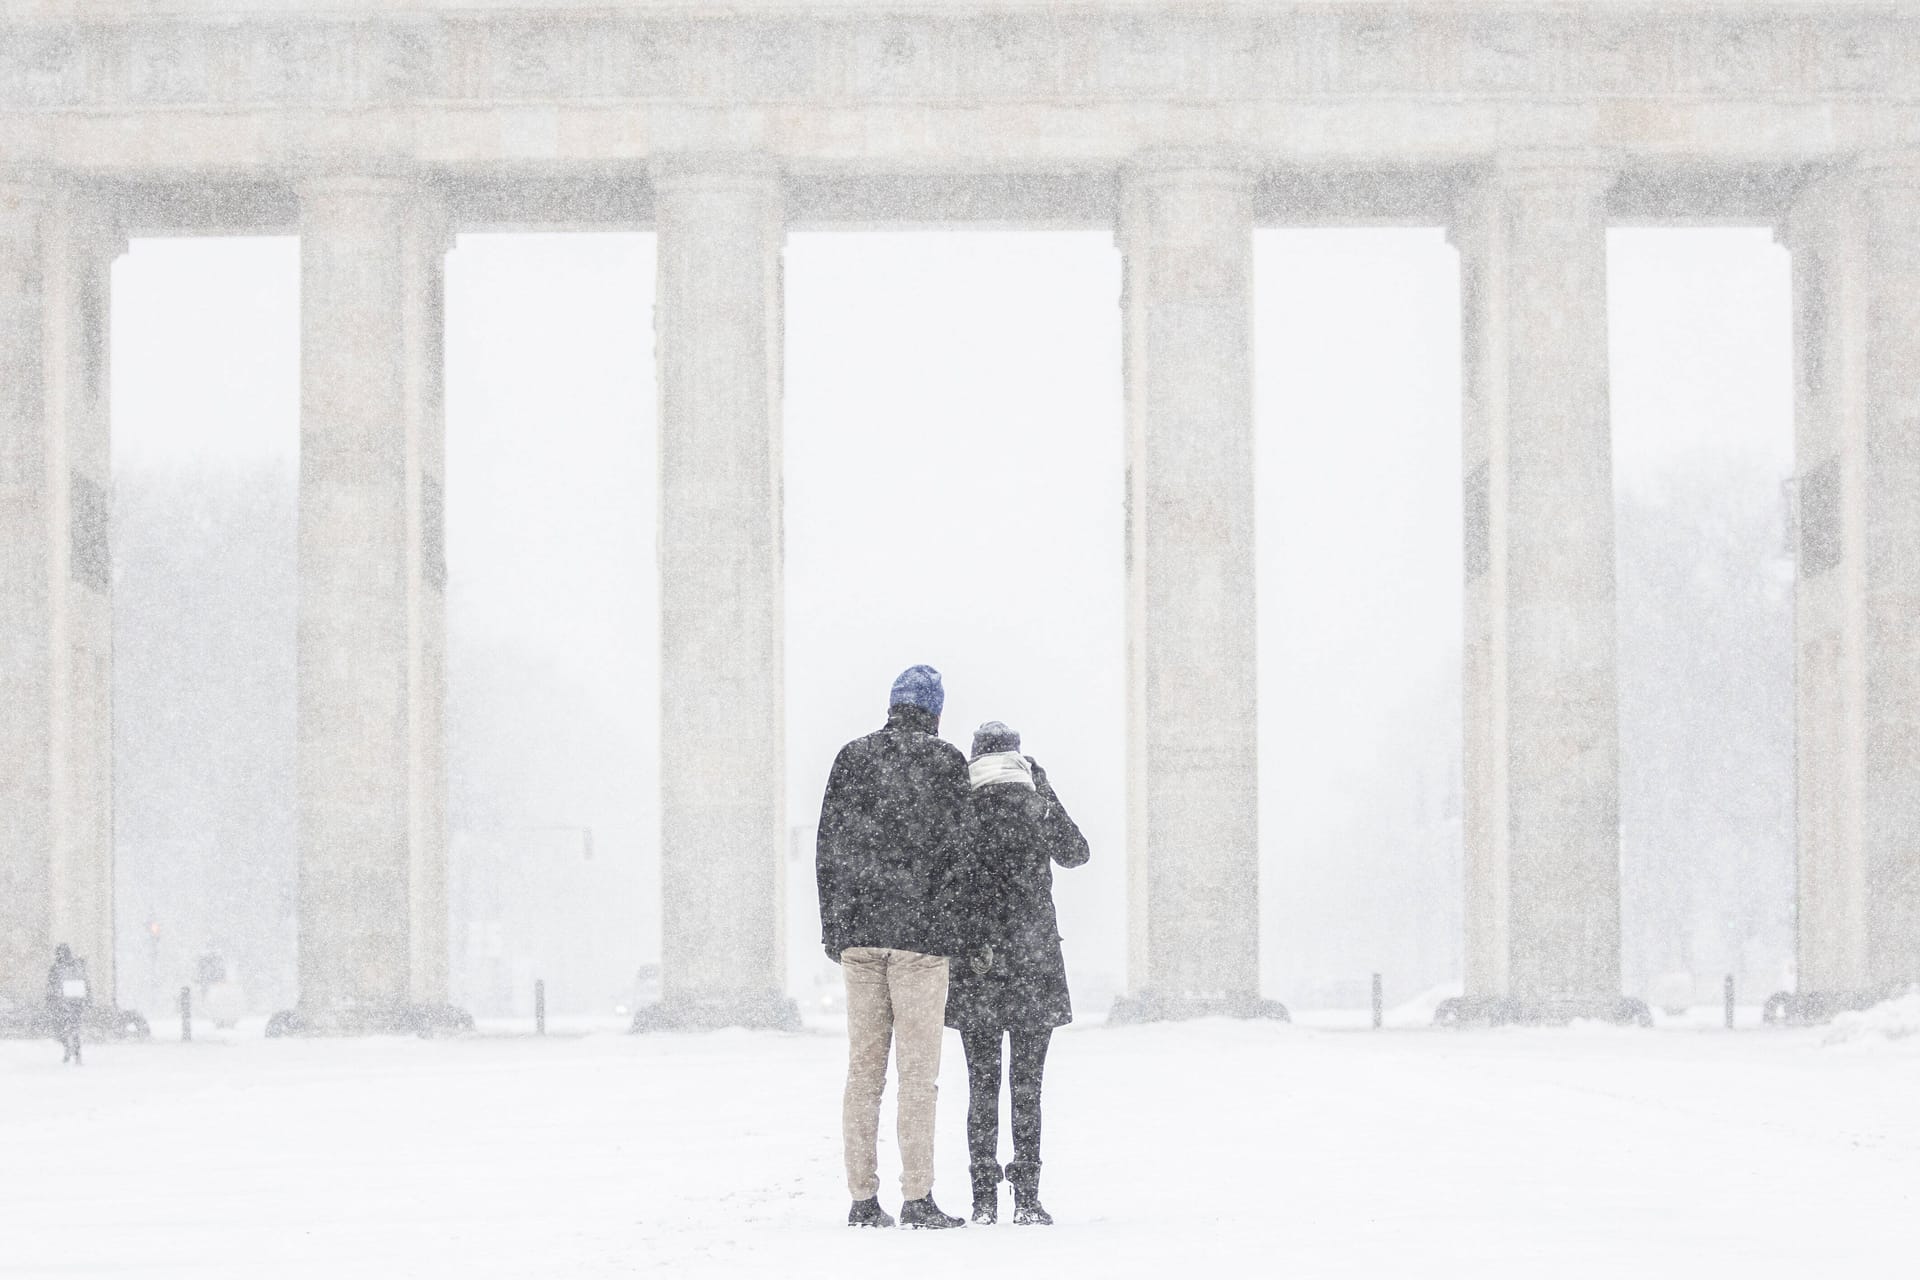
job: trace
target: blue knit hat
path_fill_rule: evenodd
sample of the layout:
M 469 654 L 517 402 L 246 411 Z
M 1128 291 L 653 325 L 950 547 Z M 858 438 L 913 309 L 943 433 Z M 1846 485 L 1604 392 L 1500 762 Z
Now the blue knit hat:
M 889 706 L 909 705 L 921 708 L 936 717 L 940 716 L 944 703 L 944 690 L 940 673 L 931 666 L 920 664 L 908 668 L 897 677 L 891 688 Z

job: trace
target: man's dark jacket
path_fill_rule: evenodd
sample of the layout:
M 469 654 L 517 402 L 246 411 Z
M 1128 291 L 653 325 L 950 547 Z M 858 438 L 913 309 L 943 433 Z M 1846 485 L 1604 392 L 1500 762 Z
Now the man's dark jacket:
M 970 802 L 968 767 L 960 751 L 938 737 L 938 718 L 920 708 L 902 705 L 890 708 L 885 728 L 846 744 L 834 762 L 824 796 L 818 832 L 816 864 L 824 945 L 835 955 L 851 947 L 891 948 L 932 955 L 957 956 L 966 948 L 955 906 L 957 861 L 966 852 Z
M 1040 768 L 1030 757 L 1036 790 L 1005 782 L 973 791 L 974 825 L 972 856 L 965 861 L 959 902 L 964 929 L 972 945 L 969 956 L 953 966 L 945 1023 L 962 1031 L 1041 1030 L 1071 1023 L 1072 1009 L 1052 890 L 1052 866 L 1077 867 L 1089 861 L 1090 847 Z

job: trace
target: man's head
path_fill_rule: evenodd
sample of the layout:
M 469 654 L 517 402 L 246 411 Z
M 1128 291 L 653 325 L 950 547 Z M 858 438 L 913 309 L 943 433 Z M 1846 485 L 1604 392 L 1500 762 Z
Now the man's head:
M 69 963 L 72 958 L 71 952 L 68 944 L 62 943 L 57 945 L 55 958 L 57 962 L 64 964 Z
M 931 666 L 920 664 L 908 668 L 897 677 L 891 686 L 889 706 L 913 706 L 925 711 L 937 719 L 941 714 L 944 703 L 944 690 L 940 673 Z

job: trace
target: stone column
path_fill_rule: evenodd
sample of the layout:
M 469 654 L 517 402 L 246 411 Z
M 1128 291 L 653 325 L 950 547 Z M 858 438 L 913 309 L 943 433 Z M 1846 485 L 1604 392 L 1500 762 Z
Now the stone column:
M 1465 730 L 1466 980 L 1468 1003 L 1503 1002 L 1508 1017 L 1618 1012 L 1620 990 L 1618 774 L 1614 523 L 1606 320 L 1606 227 L 1610 171 L 1578 160 L 1528 158 L 1499 163 L 1465 196 L 1452 232 L 1462 260 L 1464 395 Z
M 770 164 L 744 157 L 672 157 L 654 167 L 658 262 L 655 318 L 659 392 L 659 565 L 661 588 L 661 742 L 662 1006 L 641 1011 L 635 1027 L 703 1025 L 797 1025 L 797 1011 L 784 992 L 782 472 L 781 446 L 783 182 Z
M 1876 161 L 1819 177 L 1797 194 L 1787 222 L 1795 295 L 1798 538 L 1796 645 L 1798 796 L 1798 986 L 1812 1016 L 1920 981 L 1920 154 L 1899 163 Z
M 1118 232 L 1124 267 L 1123 320 L 1127 447 L 1129 994 L 1115 1009 L 1116 1018 L 1155 1018 L 1209 1011 L 1281 1012 L 1259 1002 L 1254 501 L 1251 341 L 1252 180 L 1249 173 L 1200 160 L 1173 158 L 1132 168 L 1122 178 Z
M 302 188 L 302 412 L 298 552 L 298 788 L 300 861 L 299 1023 L 316 1028 L 365 1029 L 445 1001 L 448 964 L 443 730 L 444 670 L 443 410 L 442 406 L 443 262 L 449 236 L 444 210 L 430 190 L 401 178 L 335 176 Z
M 110 1006 L 114 1000 L 110 516 L 111 500 L 107 364 L 111 261 L 125 248 L 108 208 L 84 191 L 60 183 L 0 179 L 0 709 L 0 993 L 37 1006 L 54 945 L 63 941 L 87 962 L 98 1001 Z

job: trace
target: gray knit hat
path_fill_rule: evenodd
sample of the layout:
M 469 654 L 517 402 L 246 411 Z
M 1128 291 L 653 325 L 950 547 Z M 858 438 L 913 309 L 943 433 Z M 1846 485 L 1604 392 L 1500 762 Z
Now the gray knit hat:
M 985 755 L 1006 752 L 1018 752 L 1021 747 L 1021 738 L 1018 731 L 999 721 L 989 721 L 980 725 L 973 735 L 971 757 L 975 759 Z

